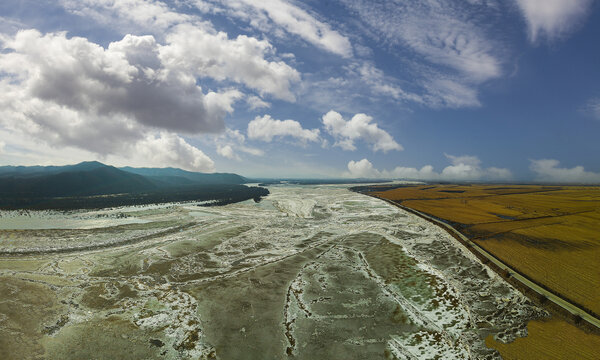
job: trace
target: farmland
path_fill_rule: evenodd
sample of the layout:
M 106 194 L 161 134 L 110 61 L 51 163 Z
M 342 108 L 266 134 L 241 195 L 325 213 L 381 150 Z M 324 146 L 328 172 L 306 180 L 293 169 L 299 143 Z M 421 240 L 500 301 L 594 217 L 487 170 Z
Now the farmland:
M 600 336 L 587 333 L 567 322 L 554 319 L 549 321 L 540 321 L 534 320 L 529 322 L 528 327 L 528 336 L 516 339 L 513 343 L 506 344 L 496 341 L 490 336 L 485 340 L 489 347 L 497 349 L 505 360 L 530 359 L 597 359 L 598 351 L 600 348 Z
M 592 313 L 600 314 L 600 269 L 597 262 L 600 257 L 600 240 L 598 226 L 600 219 L 600 187 L 516 185 L 505 186 L 493 185 L 421 185 L 403 187 L 377 192 L 375 187 L 371 194 L 394 201 L 402 205 L 431 215 L 453 226 L 484 249 L 511 267 L 544 287 Z M 530 337 L 511 344 L 504 344 L 498 348 L 504 355 L 513 352 L 513 347 L 549 344 L 554 337 L 548 335 L 556 332 L 574 342 L 583 344 L 584 337 L 577 333 L 578 329 L 562 321 L 554 320 L 550 322 L 530 323 Z M 559 351 L 563 343 L 555 342 L 553 346 Z M 570 350 L 580 346 L 572 344 Z

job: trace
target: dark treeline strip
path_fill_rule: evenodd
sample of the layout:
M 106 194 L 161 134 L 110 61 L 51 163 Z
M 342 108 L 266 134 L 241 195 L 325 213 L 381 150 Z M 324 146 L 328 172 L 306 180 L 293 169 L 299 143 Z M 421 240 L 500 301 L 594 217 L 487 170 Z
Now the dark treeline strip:
M 250 187 L 241 185 L 215 184 L 213 185 L 203 185 L 198 187 L 139 193 L 131 193 L 94 196 L 50 197 L 4 196 L 0 197 L 0 209 L 11 210 L 23 209 L 44 210 L 50 209 L 59 210 L 88 209 L 150 204 L 189 201 L 215 201 L 207 205 L 223 205 L 251 199 L 259 201 L 261 197 L 268 195 L 270 191 L 261 187 Z
M 387 183 L 391 180 L 381 179 L 255 179 L 254 181 L 259 183 L 259 186 L 279 185 L 283 184 L 304 185 L 338 185 L 351 184 L 374 183 Z
M 413 186 L 415 185 L 391 184 L 389 185 L 370 185 L 358 186 L 350 187 L 349 190 L 360 193 L 364 194 L 368 194 L 369 192 L 380 191 L 385 191 L 395 189 L 400 187 L 409 186 Z

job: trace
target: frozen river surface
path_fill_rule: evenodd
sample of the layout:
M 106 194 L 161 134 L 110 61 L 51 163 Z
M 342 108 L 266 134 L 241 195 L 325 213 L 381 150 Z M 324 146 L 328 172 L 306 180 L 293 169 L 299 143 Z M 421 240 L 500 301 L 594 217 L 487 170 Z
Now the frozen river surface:
M 489 271 L 443 230 L 380 200 L 331 186 L 270 186 L 271 195 L 259 203 L 249 202 L 206 208 L 187 204 L 102 211 L 104 219 L 123 212 L 137 221 L 93 228 L 44 229 L 21 224 L 21 230 L 0 229 L 0 358 L 97 359 L 198 359 L 285 359 L 291 357 L 301 359 L 496 359 L 499 355 L 484 345 L 488 335 L 506 343 L 526 334 L 526 321 L 545 314 L 497 276 Z M 89 215 L 77 213 L 78 219 Z

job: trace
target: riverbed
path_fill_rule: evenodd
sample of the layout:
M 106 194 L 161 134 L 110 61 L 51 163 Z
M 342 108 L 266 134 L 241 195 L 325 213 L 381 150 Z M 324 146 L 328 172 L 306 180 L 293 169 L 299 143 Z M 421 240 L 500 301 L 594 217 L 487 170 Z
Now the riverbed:
M 258 203 L 251 201 L 207 208 L 189 204 L 105 210 L 71 220 L 68 213 L 61 215 L 62 226 L 43 227 L 19 217 L 19 229 L 0 229 L 0 358 L 100 359 L 129 358 L 186 359 L 190 358 L 249 359 L 414 359 L 431 358 L 454 359 L 499 359 L 499 354 L 485 346 L 485 338 L 489 336 L 506 343 L 526 334 L 526 321 L 546 314 L 482 264 L 442 229 L 383 201 L 350 191 L 342 186 L 269 186 L 270 195 Z

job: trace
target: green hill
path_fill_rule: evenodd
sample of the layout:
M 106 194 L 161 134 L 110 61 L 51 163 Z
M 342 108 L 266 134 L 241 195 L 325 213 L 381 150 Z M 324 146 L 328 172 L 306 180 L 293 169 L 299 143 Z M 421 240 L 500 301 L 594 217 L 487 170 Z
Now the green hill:
M 122 167 L 120 169 L 131 173 L 141 175 L 152 179 L 158 183 L 172 184 L 174 185 L 197 184 L 242 184 L 248 182 L 245 178 L 239 175 L 230 173 L 207 173 L 191 172 L 176 168 L 144 168 Z
M 4 171 L 0 177 L 0 197 L 58 197 L 81 196 L 144 192 L 157 190 L 159 186 L 149 179 L 139 175 L 130 173 L 96 162 L 88 162 L 75 165 L 60 167 L 18 167 L 12 172 Z
M 229 173 L 221 173 L 209 174 L 192 172 L 174 168 L 134 168 L 130 167 L 118 168 L 94 161 L 65 166 L 0 166 L 0 208 L 9 209 L 65 209 L 92 208 L 179 201 L 214 201 L 210 204 L 219 205 L 250 199 L 259 200 L 261 196 L 265 196 L 269 193 L 267 189 L 240 185 L 248 181 L 244 177 Z

